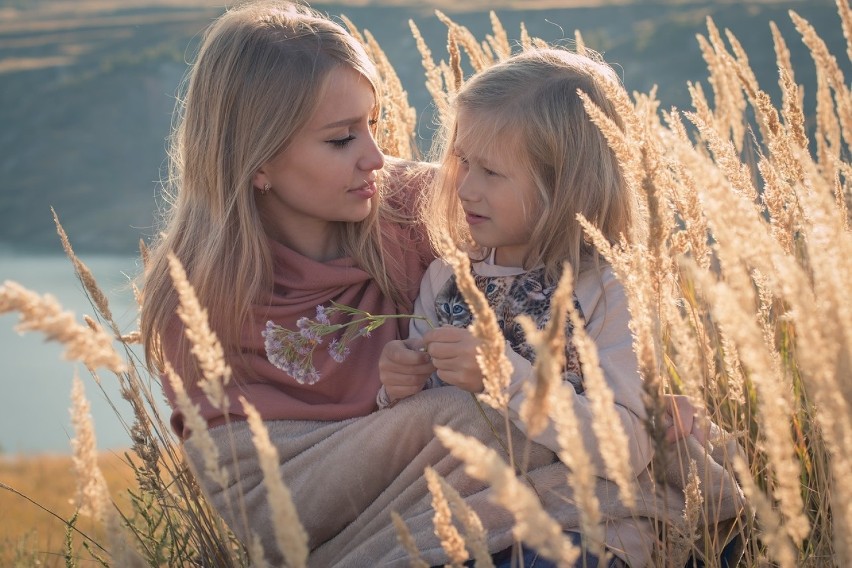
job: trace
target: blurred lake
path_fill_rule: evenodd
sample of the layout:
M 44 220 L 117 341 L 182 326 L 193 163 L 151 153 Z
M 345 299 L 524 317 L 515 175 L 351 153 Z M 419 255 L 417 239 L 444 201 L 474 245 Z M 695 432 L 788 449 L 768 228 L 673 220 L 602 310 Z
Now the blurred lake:
M 108 372 L 101 372 L 102 392 L 84 365 L 67 361 L 62 358 L 63 347 L 56 342 L 45 342 L 43 333 L 29 332 L 22 335 L 13 330 L 18 320 L 18 313 L 0 315 L 0 438 L 0 453 L 70 452 L 69 440 L 73 435 L 69 414 L 71 386 L 75 368 L 84 383 L 100 449 L 126 448 L 131 443 L 116 413 L 107 402 L 107 395 L 127 419 L 131 416 L 128 406 L 119 394 L 116 377 Z M 60 255 L 26 255 L 5 249 L 0 252 L 0 281 L 12 280 L 41 295 L 48 293 L 56 297 L 65 310 L 73 312 L 80 323 L 84 314 L 93 316 L 95 311 L 89 303 L 68 258 Z M 111 310 L 123 333 L 136 329 L 137 310 L 128 278 L 139 271 L 134 257 L 101 255 L 93 256 L 82 255 L 81 259 L 89 266 L 102 289 L 109 297 Z

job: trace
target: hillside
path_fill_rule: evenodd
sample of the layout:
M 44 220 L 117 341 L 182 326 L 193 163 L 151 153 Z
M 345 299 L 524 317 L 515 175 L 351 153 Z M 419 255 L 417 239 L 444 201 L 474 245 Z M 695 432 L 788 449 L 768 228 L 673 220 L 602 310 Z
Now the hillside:
M 166 0 L 6 1 L 0 7 L 0 249 L 59 251 L 48 208 L 55 207 L 78 251 L 133 253 L 139 239 L 152 235 L 157 194 L 176 91 L 201 29 L 222 10 L 212 2 Z M 490 27 L 483 5 L 494 5 L 511 38 L 518 38 L 519 23 L 524 21 L 531 34 L 552 41 L 571 37 L 578 28 L 589 46 L 604 52 L 606 59 L 623 70 L 624 81 L 629 90 L 647 91 L 656 83 L 663 106 L 689 107 L 685 83 L 707 76 L 694 35 L 706 32 L 705 19 L 711 16 L 720 28 L 730 28 L 746 49 L 762 85 L 773 95 L 777 94 L 774 55 L 768 21 L 776 20 L 793 53 L 793 63 L 808 98 L 815 92 L 813 66 L 786 14 L 791 8 L 812 22 L 849 74 L 840 23 L 832 0 L 724 2 L 705 1 L 647 2 L 577 0 L 487 3 L 476 0 L 469 2 L 434 2 L 481 37 Z M 405 0 L 367 2 L 352 0 L 348 3 L 317 3 L 314 7 L 332 14 L 346 13 L 359 27 L 371 30 L 389 55 L 420 114 L 420 132 L 425 148 L 432 131 L 420 60 L 406 22 L 413 17 L 438 58 L 445 44 L 445 28 L 422 3 Z

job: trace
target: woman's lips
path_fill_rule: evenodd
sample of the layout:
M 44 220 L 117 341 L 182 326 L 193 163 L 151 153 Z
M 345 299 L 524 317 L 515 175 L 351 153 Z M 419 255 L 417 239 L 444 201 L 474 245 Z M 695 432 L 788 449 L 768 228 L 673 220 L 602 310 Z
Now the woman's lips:
M 371 181 L 372 182 L 368 182 L 362 186 L 348 191 L 350 193 L 354 195 L 363 199 L 370 199 L 376 194 L 377 190 L 375 182 Z

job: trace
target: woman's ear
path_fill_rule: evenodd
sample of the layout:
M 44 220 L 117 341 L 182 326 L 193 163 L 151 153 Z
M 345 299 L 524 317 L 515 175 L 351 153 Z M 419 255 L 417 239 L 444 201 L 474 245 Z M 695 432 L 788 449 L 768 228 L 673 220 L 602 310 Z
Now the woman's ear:
M 261 168 L 252 176 L 252 184 L 254 188 L 260 190 L 267 186 L 271 185 L 271 183 L 263 168 Z

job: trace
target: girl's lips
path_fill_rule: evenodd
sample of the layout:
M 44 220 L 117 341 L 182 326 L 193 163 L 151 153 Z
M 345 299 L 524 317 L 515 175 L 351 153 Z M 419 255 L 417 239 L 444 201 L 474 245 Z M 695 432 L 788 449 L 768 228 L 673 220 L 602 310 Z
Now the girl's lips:
M 354 195 L 363 199 L 370 199 L 376 194 L 377 190 L 375 182 L 371 181 L 360 187 L 355 189 L 349 190 L 348 192 Z
M 489 218 L 485 217 L 471 213 L 466 213 L 466 222 L 470 225 L 475 225 L 487 221 Z

